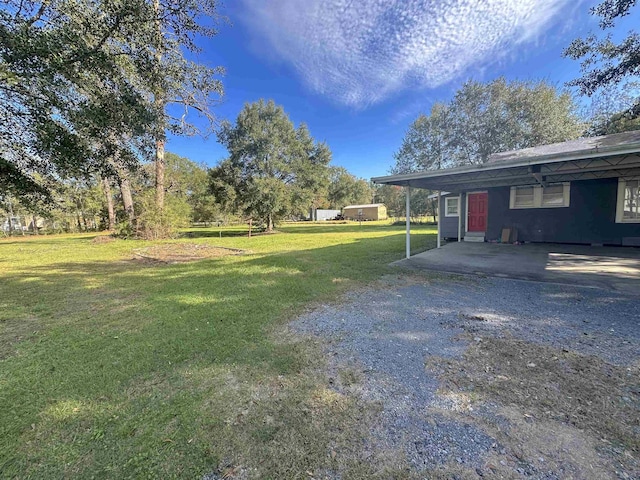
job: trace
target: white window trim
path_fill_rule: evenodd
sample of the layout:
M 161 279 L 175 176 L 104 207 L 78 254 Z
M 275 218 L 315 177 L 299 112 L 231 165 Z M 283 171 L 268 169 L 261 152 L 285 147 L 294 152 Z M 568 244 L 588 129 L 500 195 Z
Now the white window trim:
M 459 217 L 460 213 L 460 198 L 461 197 L 458 196 L 454 197 L 446 197 L 444 198 L 445 202 L 444 208 L 445 212 L 445 217 Z M 449 200 L 456 200 L 457 206 L 457 213 L 455 214 L 449 214 L 448 211 L 448 206 Z
M 626 181 L 636 180 L 640 180 L 640 177 L 628 177 L 626 178 L 618 178 L 618 190 L 617 194 L 616 217 L 616 223 L 640 223 L 640 219 L 623 219 L 624 203 L 624 198 L 626 185 Z
M 562 182 L 563 188 L 563 204 L 559 205 L 547 205 L 543 204 L 543 187 L 540 185 L 524 185 L 520 187 L 533 187 L 534 198 L 533 201 L 533 205 L 527 206 L 516 206 L 515 204 L 517 187 L 513 186 L 510 191 L 510 200 L 509 209 L 536 209 L 559 208 L 566 208 L 570 206 L 570 182 Z

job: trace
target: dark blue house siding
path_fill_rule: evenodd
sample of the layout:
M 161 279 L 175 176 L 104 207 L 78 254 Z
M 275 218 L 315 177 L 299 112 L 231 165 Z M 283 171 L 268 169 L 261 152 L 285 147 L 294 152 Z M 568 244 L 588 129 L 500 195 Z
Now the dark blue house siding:
M 456 194 L 449 194 L 451 195 L 441 196 L 441 209 L 442 215 L 440 229 L 441 227 L 441 238 L 447 239 L 458 239 L 458 217 L 447 217 L 445 214 L 446 209 L 445 200 L 446 197 L 456 197 L 460 195 Z M 461 200 L 462 230 L 462 235 L 464 238 L 465 220 L 465 198 L 463 195 Z
M 615 222 L 618 182 L 617 178 L 603 179 L 570 182 L 570 206 L 565 208 L 509 209 L 510 187 L 489 188 L 488 225 L 486 235 L 487 240 L 495 240 L 500 238 L 502 227 L 516 227 L 519 241 L 570 243 L 579 243 L 586 244 L 597 243 L 619 245 L 623 244 L 623 237 L 640 237 L 640 224 L 624 224 Z

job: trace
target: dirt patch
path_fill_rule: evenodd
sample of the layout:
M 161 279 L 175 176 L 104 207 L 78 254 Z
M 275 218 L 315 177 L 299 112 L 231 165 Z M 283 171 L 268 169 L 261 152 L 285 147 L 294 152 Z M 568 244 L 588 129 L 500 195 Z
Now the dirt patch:
M 91 240 L 92 245 L 93 244 L 103 244 L 115 242 L 117 239 L 111 235 L 99 235 L 95 237 Z
M 516 453 L 516 461 L 536 459 L 542 455 L 547 468 L 553 465 L 554 471 L 562 471 L 562 464 L 571 466 L 571 472 L 564 470 L 572 478 L 595 478 L 607 470 L 605 463 L 616 463 L 623 473 L 622 478 L 630 478 L 626 472 L 637 473 L 640 466 L 640 371 L 637 366 L 630 367 L 614 366 L 595 356 L 582 355 L 565 349 L 559 349 L 512 338 L 468 337 L 472 344 L 462 359 L 431 359 L 426 367 L 439 375 L 443 382 L 442 392 L 462 392 L 482 402 L 496 402 L 503 405 L 500 415 L 510 427 L 497 428 L 496 436 Z M 600 452 L 600 462 L 594 461 Z M 554 458 L 559 460 L 559 465 L 554 465 Z M 543 465 L 534 466 L 541 470 Z
M 134 251 L 134 260 L 146 262 L 171 264 L 176 263 L 183 263 L 231 255 L 240 255 L 248 252 L 241 250 L 201 244 L 185 243 L 172 243 L 152 246 Z

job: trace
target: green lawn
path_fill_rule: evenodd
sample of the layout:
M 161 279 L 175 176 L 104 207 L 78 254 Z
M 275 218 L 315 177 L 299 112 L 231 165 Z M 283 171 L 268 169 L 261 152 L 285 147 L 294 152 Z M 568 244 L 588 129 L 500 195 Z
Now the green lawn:
M 185 264 L 161 265 L 132 261 L 132 251 L 151 244 L 139 241 L 94 242 L 92 234 L 8 239 L 0 240 L 0 478 L 197 478 L 214 469 L 230 474 L 244 472 L 255 478 L 309 478 L 309 474 L 324 468 L 340 469 L 347 477 L 362 478 L 375 474 L 355 453 L 360 429 L 372 412 L 326 388 L 327 383 L 317 368 L 322 360 L 315 345 L 285 335 L 282 324 L 315 302 L 333 301 L 344 291 L 371 282 L 391 270 L 386 264 L 404 255 L 404 228 L 371 223 L 338 225 L 291 224 L 282 226 L 277 234 L 248 238 L 231 235 L 235 230 L 213 228 L 192 230 L 182 241 L 251 250 L 251 254 L 216 258 Z M 435 227 L 415 227 L 412 244 L 416 252 L 431 248 L 435 242 Z

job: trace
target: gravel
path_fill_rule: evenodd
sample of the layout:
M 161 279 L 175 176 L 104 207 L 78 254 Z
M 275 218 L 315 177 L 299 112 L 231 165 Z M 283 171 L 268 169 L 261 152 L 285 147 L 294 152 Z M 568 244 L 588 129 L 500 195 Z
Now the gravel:
M 503 454 L 506 450 L 470 417 L 442 414 L 446 410 L 461 412 L 473 409 L 461 399 L 438 394 L 439 381 L 425 370 L 425 362 L 431 357 L 460 358 L 470 341 L 481 341 L 484 335 L 510 335 L 529 341 L 598 356 L 616 365 L 631 365 L 640 358 L 640 298 L 607 290 L 495 278 L 444 276 L 414 283 L 398 275 L 382 285 L 357 292 L 345 303 L 320 307 L 293 322 L 292 329 L 298 333 L 319 337 L 325 341 L 332 387 L 336 389 L 381 404 L 382 410 L 380 420 L 371 434 L 371 449 L 403 449 L 409 463 L 418 470 L 445 464 L 459 464 L 483 474 L 489 454 Z M 563 471 L 543 471 L 528 463 L 513 464 L 513 475 L 531 478 L 563 478 Z M 355 371 L 358 382 L 340 382 L 340 371 Z M 496 415 L 488 405 L 486 411 L 474 415 Z M 462 332 L 471 332 L 476 337 L 462 336 Z

